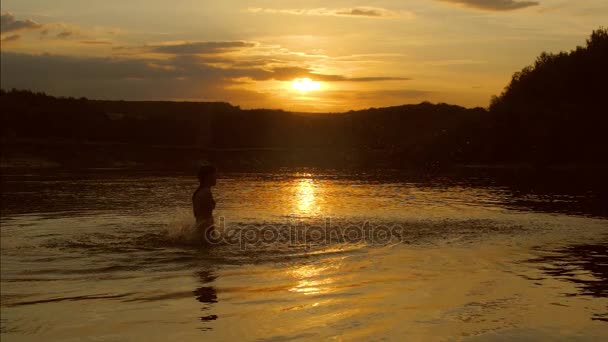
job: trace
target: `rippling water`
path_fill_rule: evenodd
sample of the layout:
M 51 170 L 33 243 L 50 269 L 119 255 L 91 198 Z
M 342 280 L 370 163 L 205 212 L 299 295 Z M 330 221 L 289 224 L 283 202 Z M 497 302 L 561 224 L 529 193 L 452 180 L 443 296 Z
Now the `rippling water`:
M 357 227 L 382 227 L 399 228 L 391 239 L 304 239 L 256 241 L 246 244 L 222 244 L 202 249 L 180 240 L 180 233 L 191 225 L 190 196 L 196 185 L 192 177 L 101 172 L 85 174 L 4 175 L 2 180 L 1 251 L 1 328 L 2 340 L 187 340 L 211 339 L 270 340 L 313 340 L 335 338 L 346 340 L 422 340 L 520 338 L 529 339 L 605 339 L 608 335 L 608 219 L 580 209 L 603 207 L 593 193 L 546 192 L 524 193 L 494 183 L 443 179 L 422 180 L 404 176 L 348 175 L 335 172 L 285 172 L 270 174 L 223 174 L 214 191 L 218 205 L 215 219 L 221 218 L 223 229 L 240 228 L 281 231 L 296 227 L 330 228 L 343 234 Z

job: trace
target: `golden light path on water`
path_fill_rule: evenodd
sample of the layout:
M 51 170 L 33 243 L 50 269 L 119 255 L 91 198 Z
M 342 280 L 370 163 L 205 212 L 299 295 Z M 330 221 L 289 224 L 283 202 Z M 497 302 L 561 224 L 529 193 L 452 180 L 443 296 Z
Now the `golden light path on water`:
M 298 180 L 295 189 L 295 196 L 296 200 L 297 210 L 300 214 L 313 214 L 319 211 L 319 206 L 317 202 L 317 194 L 319 187 L 312 178 L 305 178 Z
M 340 267 L 335 264 L 331 266 L 327 265 L 310 265 L 300 266 L 287 270 L 288 275 L 298 283 L 288 291 L 305 295 L 317 295 L 331 292 L 332 288 L 333 279 L 327 276 L 331 268 L 335 268 Z M 315 181 L 310 174 L 302 174 L 303 178 L 295 180 L 295 193 L 294 200 L 297 211 L 300 215 L 308 216 L 318 214 L 321 212 L 320 202 L 323 195 L 322 187 L 319 181 Z M 320 305 L 319 301 L 312 304 L 313 307 Z
M 328 286 L 333 282 L 331 278 L 325 277 L 325 273 L 329 268 L 328 266 L 308 265 L 293 268 L 288 271 L 289 275 L 294 278 L 297 282 L 296 286 L 289 288 L 291 292 L 301 293 L 307 295 L 324 293 L 328 291 Z

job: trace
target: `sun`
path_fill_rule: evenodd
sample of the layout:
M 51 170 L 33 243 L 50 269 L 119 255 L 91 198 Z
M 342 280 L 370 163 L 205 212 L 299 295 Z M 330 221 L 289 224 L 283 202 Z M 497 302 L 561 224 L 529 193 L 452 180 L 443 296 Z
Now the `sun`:
M 313 81 L 309 78 L 298 78 L 293 81 L 292 84 L 293 89 L 303 92 L 315 91 L 320 89 L 321 87 L 321 83 L 319 82 Z

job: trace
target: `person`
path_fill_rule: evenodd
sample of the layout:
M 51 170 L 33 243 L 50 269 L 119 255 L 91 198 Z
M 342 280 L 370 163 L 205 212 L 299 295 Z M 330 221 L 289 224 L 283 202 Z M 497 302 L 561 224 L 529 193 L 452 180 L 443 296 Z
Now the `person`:
M 216 203 L 210 188 L 216 185 L 216 169 L 211 165 L 204 165 L 199 169 L 198 178 L 200 183 L 199 186 L 192 195 L 193 211 L 196 221 L 196 227 L 198 232 L 206 239 L 205 241 L 209 242 L 209 239 L 214 230 L 214 225 L 213 210 L 215 209 Z

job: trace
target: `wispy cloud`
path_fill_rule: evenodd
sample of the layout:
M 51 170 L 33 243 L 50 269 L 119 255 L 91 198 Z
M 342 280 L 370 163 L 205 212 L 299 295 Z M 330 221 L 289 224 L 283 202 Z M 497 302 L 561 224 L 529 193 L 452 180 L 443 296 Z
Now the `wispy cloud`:
M 248 8 L 247 11 L 251 13 L 280 14 L 294 15 L 311 16 L 328 16 L 349 17 L 372 18 L 383 18 L 406 17 L 414 17 L 413 13 L 402 11 L 392 11 L 384 8 L 374 7 L 356 7 L 352 8 L 322 8 L 300 9 L 288 9 L 266 8 Z
M 17 20 L 13 14 L 9 12 L 1 13 L 0 22 L 0 33 L 6 33 L 13 32 L 23 30 L 33 30 L 42 28 L 43 25 L 35 21 L 30 19 L 22 20 Z
M 137 59 L 125 59 L 90 57 L 79 57 L 43 54 L 36 55 L 7 52 L 2 51 L 0 60 L 2 71 L 0 75 L 3 87 L 12 88 L 12 87 L 44 91 L 54 94 L 68 96 L 83 96 L 106 99 L 184 99 L 240 101 L 242 99 L 251 99 L 251 102 L 263 100 L 263 94 L 243 89 L 228 89 L 227 85 L 231 84 L 230 79 L 251 71 L 244 71 L 216 68 L 198 63 L 191 56 L 179 57 L 164 61 L 141 58 Z
M 317 81 L 332 82 L 375 82 L 386 81 L 405 80 L 409 80 L 409 78 L 397 77 L 385 77 L 381 76 L 365 77 L 348 77 L 343 75 L 327 74 L 318 73 L 308 68 L 300 67 L 276 67 L 250 76 L 256 80 L 266 80 L 273 79 L 283 81 L 289 81 L 295 78 L 310 78 Z
M 1 13 L 1 25 L 2 42 L 8 42 L 21 40 L 26 44 L 31 45 L 32 41 L 29 32 L 37 32 L 40 39 L 49 41 L 56 40 L 81 39 L 80 43 L 84 44 L 95 45 L 110 44 L 107 39 L 103 39 L 104 36 L 112 35 L 116 35 L 116 31 L 105 28 L 86 29 L 76 25 L 63 22 L 52 22 L 40 23 L 31 19 L 18 19 L 10 12 Z M 105 30 L 101 34 L 100 30 Z
M 351 8 L 353 9 L 349 9 L 336 12 L 337 15 L 356 16 L 379 17 L 385 16 L 385 14 L 389 13 L 389 12 L 383 9 L 369 8 Z
M 505 0 L 438 0 L 440 1 L 447 2 L 471 8 L 490 11 L 510 11 L 539 5 L 539 2 L 535 1 L 527 1 Z
M 81 40 L 80 42 L 81 44 L 90 45 L 112 45 L 112 42 L 107 40 Z
M 70 37 L 74 34 L 74 32 L 69 30 L 64 30 L 56 35 L 57 38 L 62 39 L 66 39 Z
M 19 40 L 21 36 L 17 34 L 12 34 L 14 35 L 10 35 L 5 38 L 1 39 L 2 44 L 3 43 L 7 43 L 14 42 Z
M 204 42 L 191 42 L 167 43 L 156 45 L 150 45 L 146 46 L 146 49 L 151 52 L 157 53 L 178 55 L 199 54 L 215 54 L 247 48 L 254 47 L 256 44 L 252 42 L 240 41 L 206 41 Z
M 226 89 L 230 86 L 238 83 L 240 79 L 249 79 L 253 81 L 290 81 L 295 78 L 306 77 L 325 82 L 375 82 L 397 80 L 407 80 L 407 78 L 378 76 L 360 77 L 318 73 L 306 67 L 222 67 L 206 64 L 205 60 L 193 55 L 179 55 L 168 59 L 138 58 L 115 58 L 79 57 L 43 54 L 38 55 L 7 52 L 2 52 L 2 84 L 8 87 L 16 87 L 42 89 L 56 89 L 68 94 L 71 90 L 63 86 L 77 84 L 79 88 L 88 89 L 98 86 L 113 97 L 122 96 L 118 89 L 122 91 L 134 80 L 138 80 L 139 84 L 150 92 L 134 94 L 132 98 L 171 98 L 162 92 L 167 91 L 171 94 L 189 87 L 202 88 Z M 166 90 L 178 84 L 180 89 Z M 116 89 L 110 85 L 117 85 Z M 41 73 L 47 76 L 40 77 Z

